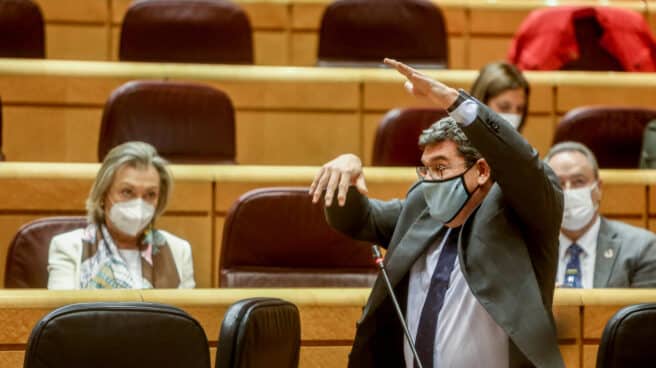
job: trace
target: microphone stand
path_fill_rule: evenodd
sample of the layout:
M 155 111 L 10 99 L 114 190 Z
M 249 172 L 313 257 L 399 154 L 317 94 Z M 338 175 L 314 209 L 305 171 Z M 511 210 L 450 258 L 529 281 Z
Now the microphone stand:
M 422 364 L 417 353 L 414 342 L 410 334 L 404 317 L 397 300 L 387 273 L 386 269 L 384 265 L 383 258 L 377 245 L 372 245 L 372 249 L 373 257 L 375 262 L 379 267 L 384 280 L 396 311 L 401 324 L 412 351 L 416 364 L 415 368 L 423 368 Z

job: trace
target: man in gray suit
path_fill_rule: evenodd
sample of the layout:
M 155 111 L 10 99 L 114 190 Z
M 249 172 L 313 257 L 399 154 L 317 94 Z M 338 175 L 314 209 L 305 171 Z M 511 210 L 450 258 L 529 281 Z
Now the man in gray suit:
M 560 245 L 557 278 L 557 284 L 562 287 L 591 288 L 656 287 L 656 235 L 646 230 L 616 221 L 609 220 L 599 215 L 599 205 L 602 194 L 602 183 L 599 177 L 597 161 L 592 152 L 583 144 L 576 142 L 561 142 L 550 149 L 546 159 L 558 177 L 564 190 L 564 213 L 559 240 Z
M 562 213 L 562 196 L 557 177 L 539 158 L 537 152 L 503 119 L 464 92 L 451 88 L 393 60 L 385 60 L 408 79 L 405 86 L 412 94 L 448 111 L 450 116 L 437 122 L 421 136 L 423 166 L 417 169 L 420 179 L 409 191 L 405 200 L 379 201 L 365 197 L 367 189 L 360 159 L 352 154 L 342 155 L 323 166 L 309 189 L 315 203 L 324 194 L 327 218 L 331 225 L 352 237 L 380 244 L 387 249 L 385 261 L 395 293 L 399 298 L 423 367 L 564 367 L 558 348 L 551 310 L 558 254 L 558 236 Z M 383 280 L 379 276 L 374 285 L 358 325 L 348 367 L 416 367 L 409 342 L 405 340 Z M 331 205 L 335 197 L 339 205 Z

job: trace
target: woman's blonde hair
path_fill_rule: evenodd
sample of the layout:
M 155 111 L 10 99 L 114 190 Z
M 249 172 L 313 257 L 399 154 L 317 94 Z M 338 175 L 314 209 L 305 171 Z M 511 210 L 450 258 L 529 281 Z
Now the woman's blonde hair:
M 167 161 L 161 157 L 153 146 L 147 143 L 134 141 L 121 144 L 110 150 L 103 161 L 89 194 L 86 202 L 87 216 L 89 223 L 100 224 L 104 223 L 105 219 L 104 210 L 104 200 L 114 180 L 116 172 L 123 166 L 128 165 L 140 169 L 146 169 L 151 166 L 155 168 L 159 175 L 160 180 L 159 197 L 153 221 L 164 212 L 167 205 L 172 188 L 172 176 L 167 167 Z
M 524 90 L 526 98 L 526 105 L 523 113 L 521 126 L 525 120 L 528 109 L 528 103 L 530 90 L 530 86 L 520 70 L 512 64 L 505 62 L 494 62 L 486 65 L 480 70 L 477 78 L 471 88 L 470 95 L 487 105 L 490 99 L 506 91 L 521 88 Z

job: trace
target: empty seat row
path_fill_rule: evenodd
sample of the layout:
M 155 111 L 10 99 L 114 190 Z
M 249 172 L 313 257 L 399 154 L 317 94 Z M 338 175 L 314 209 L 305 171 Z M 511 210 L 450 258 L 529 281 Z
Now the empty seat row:
M 125 84 L 114 91 L 105 105 L 102 118 L 98 148 L 98 159 L 102 160 L 109 150 L 119 144 L 134 140 L 145 141 L 155 146 L 162 156 L 175 163 L 196 164 L 236 164 L 236 144 L 235 111 L 229 96 L 223 92 L 208 86 L 186 83 L 154 81 L 133 81 Z M 601 168 L 638 168 L 640 159 L 643 134 L 650 120 L 656 120 L 656 109 L 631 107 L 591 106 L 572 110 L 562 118 L 555 132 L 554 143 L 570 140 L 584 143 L 596 154 Z M 417 143 L 420 132 L 445 115 L 445 111 L 427 108 L 392 109 L 383 118 L 378 127 L 374 142 L 372 162 L 373 166 L 420 166 L 420 153 Z M 0 99 L 0 152 L 2 145 L 2 105 Z
M 589 106 L 571 110 L 561 119 L 556 129 L 553 144 L 565 141 L 575 141 L 583 143 L 593 151 L 601 168 L 638 168 L 642 158 L 643 137 L 650 121 L 656 121 L 656 109 L 621 106 Z M 373 166 L 421 166 L 421 153 L 417 144 L 420 133 L 440 118 L 446 116 L 446 111 L 427 108 L 392 109 L 384 116 L 379 125 L 374 143 Z
M 637 12 L 613 7 L 561 6 L 552 8 L 538 9 L 529 15 L 520 27 L 510 47 L 508 59 L 523 69 L 552 70 L 605 70 L 656 71 L 656 44 L 646 21 Z M 448 45 L 445 20 L 441 10 L 435 3 L 427 0 L 337 0 L 328 5 L 323 14 L 319 33 L 318 64 L 322 66 L 379 66 L 383 57 L 397 58 L 417 67 L 448 68 Z M 118 55 L 120 60 L 131 61 L 252 64 L 254 60 L 252 30 L 248 16 L 240 7 L 226 0 L 142 0 L 133 2 L 123 18 Z M 0 5 L 0 30 L 22 30 L 0 40 L 0 57 L 45 57 L 43 19 L 38 7 L 30 0 L 1 0 Z

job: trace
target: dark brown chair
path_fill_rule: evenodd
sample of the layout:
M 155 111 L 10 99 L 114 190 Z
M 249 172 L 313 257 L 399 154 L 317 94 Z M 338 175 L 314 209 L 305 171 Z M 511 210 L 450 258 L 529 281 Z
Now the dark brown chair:
M 331 228 L 326 222 L 321 205 L 312 204 L 307 188 L 265 188 L 248 192 L 239 198 L 229 211 L 224 224 L 220 263 L 220 287 L 360 287 L 371 286 L 376 275 L 369 244 L 353 240 Z
M 31 0 L 0 0 L 0 58 L 45 58 L 45 32 L 43 16 L 39 6 Z
M 201 325 L 187 313 L 178 308 L 162 304 L 139 302 L 105 302 L 72 304 L 58 308 L 41 319 L 33 329 L 28 341 L 24 361 L 24 368 L 112 368 L 116 367 L 129 368 L 210 368 L 211 363 L 207 338 Z
M 597 355 L 596 368 L 623 368 L 627 367 L 644 368 L 653 367 L 656 360 L 656 351 L 653 346 L 656 339 L 656 303 L 627 306 L 618 311 L 607 323 L 603 332 Z
M 46 288 L 48 281 L 48 252 L 51 239 L 56 235 L 84 227 L 88 224 L 85 217 L 50 217 L 36 220 L 26 224 L 20 228 L 9 246 L 6 263 L 4 284 L 4 288 Z
M 138 0 L 128 8 L 122 23 L 119 53 L 119 59 L 125 61 L 204 63 L 253 64 L 253 47 L 251 26 L 247 15 L 240 7 L 226 0 Z
M 421 160 L 422 151 L 419 149 L 418 142 L 421 132 L 429 127 L 441 118 L 448 116 L 447 112 L 444 110 L 425 108 L 410 108 L 406 109 L 395 109 L 391 110 L 384 116 L 379 125 L 376 134 L 373 151 L 372 162 L 372 166 L 418 166 L 422 165 Z
M 300 340 L 300 322 L 299 311 L 295 305 L 283 300 L 272 298 L 250 298 L 238 302 L 230 306 L 226 312 L 221 327 L 216 357 L 215 368 L 297 368 L 299 360 Z
M 444 18 L 441 11 L 433 2 L 426 0 L 337 0 L 328 5 L 323 15 L 319 35 L 318 66 L 380 66 L 384 57 L 396 58 L 416 67 L 425 68 L 448 68 L 448 51 L 447 36 Z
M 206 164 L 235 163 L 235 126 L 234 109 L 230 98 L 223 92 L 207 86 L 193 84 L 155 81 L 133 81 L 125 84 L 113 92 L 104 107 L 98 147 L 98 158 L 101 162 L 110 149 L 124 142 L 137 140 L 152 144 L 163 157 L 174 163 L 201 163 Z
M 638 168 L 641 154 L 641 145 L 645 128 L 650 120 L 656 119 L 656 110 L 643 108 L 625 107 L 591 106 L 593 107 L 580 107 L 570 111 L 562 118 L 557 127 L 553 142 L 553 144 L 564 141 L 575 141 L 583 143 L 593 151 L 601 168 Z

